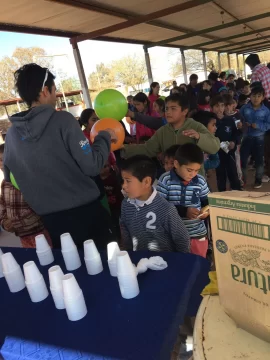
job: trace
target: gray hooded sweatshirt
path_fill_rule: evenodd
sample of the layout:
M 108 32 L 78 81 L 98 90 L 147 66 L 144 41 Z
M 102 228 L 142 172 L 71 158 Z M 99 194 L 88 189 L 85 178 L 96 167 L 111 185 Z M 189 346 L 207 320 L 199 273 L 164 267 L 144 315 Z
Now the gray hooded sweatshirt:
M 49 105 L 43 105 L 15 115 L 11 117 L 12 127 L 7 131 L 4 158 L 5 180 L 10 181 L 10 172 L 12 172 L 21 191 L 26 201 L 39 216 L 74 208 L 93 202 L 99 197 L 99 190 L 92 178 L 99 174 L 109 156 L 111 143 L 109 133 L 104 131 L 99 133 L 91 147 L 76 119 L 69 112 L 57 111 Z

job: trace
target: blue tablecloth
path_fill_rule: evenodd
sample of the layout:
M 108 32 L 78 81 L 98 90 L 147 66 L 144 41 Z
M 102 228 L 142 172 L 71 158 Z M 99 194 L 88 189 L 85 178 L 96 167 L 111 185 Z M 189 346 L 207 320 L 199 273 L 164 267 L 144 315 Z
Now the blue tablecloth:
M 201 299 L 200 295 L 201 291 L 208 282 L 209 261 L 195 255 L 175 253 L 159 253 L 168 263 L 168 268 L 161 271 L 149 271 L 138 276 L 140 293 L 135 299 L 126 300 L 121 297 L 117 279 L 110 276 L 106 260 L 106 254 L 101 254 L 105 271 L 95 276 L 89 276 L 83 263 L 82 267 L 73 272 L 84 294 L 88 310 L 87 316 L 81 320 L 76 322 L 69 321 L 65 310 L 56 310 L 51 295 L 45 300 L 39 303 L 32 303 L 26 289 L 14 294 L 10 293 L 4 278 L 0 279 L 0 349 L 5 360 L 61 360 L 102 360 L 163 360 L 170 359 L 170 354 L 177 337 L 179 326 L 183 321 L 185 315 L 195 315 Z M 30 260 L 34 260 L 38 264 L 35 249 L 15 249 L 4 249 L 4 252 L 11 251 L 20 265 Z M 55 262 L 51 266 L 39 267 L 48 285 L 48 268 L 58 263 L 67 274 L 60 250 L 54 250 Z M 141 258 L 157 255 L 157 253 L 145 252 L 133 252 L 129 255 L 136 265 Z

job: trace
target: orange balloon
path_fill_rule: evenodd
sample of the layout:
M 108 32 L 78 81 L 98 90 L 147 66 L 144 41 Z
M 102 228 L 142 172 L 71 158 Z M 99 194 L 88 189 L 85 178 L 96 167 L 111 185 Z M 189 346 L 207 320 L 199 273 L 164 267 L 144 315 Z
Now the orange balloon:
M 97 136 L 99 132 L 103 130 L 110 129 L 114 130 L 115 133 L 117 137 L 117 142 L 115 143 L 111 143 L 111 151 L 113 151 L 117 150 L 121 148 L 124 142 L 125 136 L 125 132 L 123 127 L 121 123 L 118 121 L 114 119 L 110 118 L 106 118 L 96 121 L 91 130 L 90 135 L 91 142 L 94 142 L 95 137 Z

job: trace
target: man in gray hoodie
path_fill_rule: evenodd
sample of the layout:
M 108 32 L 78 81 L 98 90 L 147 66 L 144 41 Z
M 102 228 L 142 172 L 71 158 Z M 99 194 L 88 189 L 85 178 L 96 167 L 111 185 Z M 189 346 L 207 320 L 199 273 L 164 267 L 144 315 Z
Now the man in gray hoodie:
M 83 241 L 93 238 L 99 248 L 105 248 L 107 242 L 112 241 L 112 234 L 109 215 L 99 202 L 99 189 L 92 178 L 99 174 L 108 158 L 110 151 L 111 142 L 116 140 L 115 133 L 110 129 L 100 132 L 91 147 L 81 130 L 77 121 L 69 112 L 55 110 L 56 100 L 56 89 L 53 76 L 48 69 L 43 68 L 36 64 L 27 64 L 15 72 L 15 85 L 21 97 L 29 107 L 29 110 L 16 114 L 10 118 L 12 125 L 7 134 L 4 158 L 5 180 L 10 181 L 10 173 L 12 173 L 26 201 L 38 215 L 40 215 L 52 239 L 54 247 L 60 247 L 60 234 L 69 232 L 78 246 L 82 246 Z

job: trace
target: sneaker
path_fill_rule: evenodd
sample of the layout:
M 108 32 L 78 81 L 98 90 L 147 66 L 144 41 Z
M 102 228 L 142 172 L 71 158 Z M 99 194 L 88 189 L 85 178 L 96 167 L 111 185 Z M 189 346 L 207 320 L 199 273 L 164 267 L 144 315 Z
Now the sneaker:
M 263 184 L 264 183 L 266 183 L 270 182 L 270 177 L 266 175 L 264 175 L 262 179 Z
M 262 182 L 260 181 L 256 181 L 254 185 L 254 189 L 258 189 L 262 187 Z

